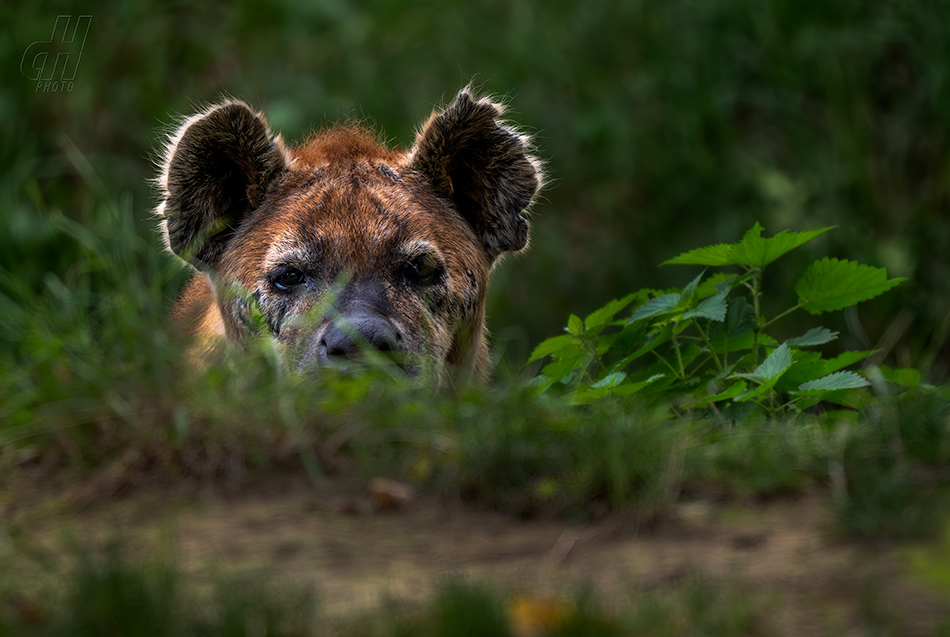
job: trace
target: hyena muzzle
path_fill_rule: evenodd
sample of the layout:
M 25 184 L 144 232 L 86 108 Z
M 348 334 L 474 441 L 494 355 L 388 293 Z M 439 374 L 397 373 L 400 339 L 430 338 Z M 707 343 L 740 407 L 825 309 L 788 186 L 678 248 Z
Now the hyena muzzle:
M 208 357 L 218 341 L 243 342 L 252 332 L 270 332 L 288 365 L 303 370 L 357 357 L 369 347 L 395 358 L 410 375 L 425 369 L 448 370 L 484 378 L 489 369 L 485 329 L 485 299 L 491 268 L 503 254 L 525 248 L 529 229 L 523 215 L 541 186 L 540 163 L 530 153 L 529 140 L 503 123 L 501 105 L 474 97 L 465 88 L 445 110 L 434 112 L 419 130 L 411 150 L 389 150 L 358 125 L 336 125 L 299 146 L 289 148 L 245 102 L 226 101 L 186 120 L 168 142 L 160 177 L 162 226 L 169 249 L 197 269 L 175 308 L 176 324 L 198 341 L 197 356 Z

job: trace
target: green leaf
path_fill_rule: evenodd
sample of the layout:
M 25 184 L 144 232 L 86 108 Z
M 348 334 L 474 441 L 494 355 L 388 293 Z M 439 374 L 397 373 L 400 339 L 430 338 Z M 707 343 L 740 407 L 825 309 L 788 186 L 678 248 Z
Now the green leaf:
M 613 368 L 615 369 L 623 369 L 634 360 L 657 348 L 671 339 L 675 325 L 672 322 L 667 325 L 659 332 L 651 337 L 649 341 L 634 352 L 623 359 L 624 360 Z
M 588 331 L 596 329 L 605 325 L 619 312 L 630 304 L 638 294 L 631 294 L 620 299 L 616 299 L 611 301 L 601 308 L 588 315 L 584 322 L 585 326 Z
M 736 338 L 745 334 L 751 331 L 755 325 L 755 321 L 754 308 L 745 297 L 740 296 L 732 300 L 729 305 L 724 324 L 711 326 L 710 333 L 710 338 Z
M 735 244 L 720 244 L 692 250 L 666 261 L 662 265 L 670 264 L 701 265 L 720 267 L 730 265 L 742 265 L 763 268 L 788 252 L 832 229 L 833 226 L 815 230 L 802 232 L 783 231 L 771 238 L 761 238 L 763 227 L 756 222 L 752 229 L 746 232 L 741 241 Z
M 704 271 L 688 284 L 683 290 L 680 296 L 680 300 L 685 303 L 690 302 L 700 283 L 705 272 Z
M 797 393 L 810 392 L 827 392 L 845 389 L 852 389 L 869 386 L 870 382 L 865 378 L 853 372 L 847 371 L 833 373 L 818 379 L 804 383 L 800 386 Z
M 697 291 L 697 298 L 704 299 L 719 293 L 724 293 L 728 294 L 732 289 L 749 275 L 738 275 L 734 273 L 724 272 L 716 272 L 711 275 L 698 286 Z
M 567 330 L 570 334 L 579 335 L 583 332 L 584 328 L 583 321 L 577 316 L 572 313 L 569 317 L 568 323 Z
M 810 231 L 796 232 L 785 230 L 770 238 L 761 238 L 762 227 L 756 223 L 735 246 L 729 255 L 731 262 L 735 264 L 763 268 L 776 260 L 788 252 L 831 230 L 834 226 Z
M 875 297 L 892 288 L 906 279 L 898 278 L 887 280 L 886 269 L 868 266 L 849 261 L 826 257 L 812 264 L 806 271 L 796 285 L 796 292 L 803 308 L 814 315 L 824 312 L 838 310 Z
M 615 372 L 606 376 L 602 379 L 592 384 L 591 388 L 597 389 L 602 388 L 610 388 L 620 383 L 626 378 L 627 374 L 623 372 Z
M 603 356 L 609 352 L 620 354 L 632 351 L 646 343 L 648 326 L 641 322 L 637 322 L 625 326 L 617 332 L 599 336 L 597 340 L 597 356 Z
M 736 397 L 747 389 L 747 385 L 746 381 L 739 381 L 738 383 L 734 384 L 722 392 L 706 398 L 706 402 L 716 402 Z
M 587 369 L 591 359 L 589 354 L 587 355 L 580 354 L 575 357 L 567 357 L 556 360 L 543 368 L 542 375 L 547 377 L 557 382 L 568 383 L 580 373 Z
M 558 352 L 568 347 L 576 346 L 577 342 L 576 337 L 570 334 L 565 334 L 549 338 L 541 342 L 534 350 L 529 358 L 528 363 L 533 362 L 551 354 Z
M 755 373 L 769 379 L 778 377 L 786 370 L 790 367 L 793 361 L 793 354 L 790 348 L 786 344 L 782 344 L 771 353 L 755 371 Z
M 726 293 L 720 293 L 701 302 L 696 309 L 686 312 L 683 316 L 683 320 L 695 317 L 704 318 L 719 322 L 723 322 L 726 319 L 727 309 Z
M 786 340 L 789 345 L 803 347 L 821 345 L 832 341 L 836 339 L 839 333 L 827 329 L 823 327 L 819 327 L 811 329 L 801 336 Z
M 649 385 L 656 383 L 656 381 L 667 378 L 668 374 L 660 373 L 658 374 L 654 374 L 644 380 L 633 382 L 624 383 L 613 387 L 613 392 L 616 394 L 628 396 L 641 390 Z
M 591 386 L 590 388 L 580 390 L 572 396 L 571 401 L 574 404 L 587 404 L 595 400 L 609 395 L 628 396 L 637 393 L 647 386 L 666 376 L 665 374 L 656 374 L 645 380 L 637 382 L 627 382 L 613 385 L 609 387 L 601 387 Z
M 796 350 L 794 354 L 794 362 L 784 374 L 776 385 L 776 390 L 785 393 L 798 389 L 801 384 L 818 378 L 826 374 L 825 366 L 828 361 L 823 360 L 819 352 Z
M 735 373 L 730 377 L 736 377 L 745 378 L 757 383 L 763 383 L 776 380 L 793 364 L 793 356 L 792 351 L 787 344 L 783 344 L 778 347 L 751 373 Z
M 729 255 L 734 246 L 731 244 L 719 244 L 716 245 L 695 249 L 663 262 L 661 265 L 673 264 L 713 266 L 718 267 L 732 265 Z
M 895 383 L 904 387 L 913 387 L 920 384 L 921 376 L 920 372 L 915 369 L 906 369 L 904 368 L 892 369 L 885 365 L 881 365 L 877 370 L 885 380 Z
M 640 319 L 653 317 L 676 308 L 679 304 L 682 293 L 668 293 L 650 300 L 645 303 L 633 313 L 628 321 L 628 324 Z
M 824 375 L 830 374 L 861 360 L 862 360 L 875 353 L 878 350 L 870 351 L 855 351 L 845 352 L 832 359 L 825 361 L 822 370 L 821 374 Z
M 856 390 L 837 390 L 835 391 L 813 391 L 796 393 L 794 403 L 798 409 L 803 410 L 807 409 L 821 402 L 826 402 L 839 405 L 850 406 L 856 409 L 856 406 L 853 394 Z
M 778 380 L 778 378 L 772 378 L 764 381 L 752 388 L 742 393 L 734 398 L 734 402 L 746 402 L 764 395 L 772 389 Z
M 727 352 L 738 352 L 752 349 L 755 339 L 755 335 L 751 330 L 740 336 L 728 339 L 720 338 L 711 338 L 711 344 L 714 350 L 719 354 Z M 774 339 L 766 334 L 759 334 L 758 345 L 769 347 L 779 345 Z

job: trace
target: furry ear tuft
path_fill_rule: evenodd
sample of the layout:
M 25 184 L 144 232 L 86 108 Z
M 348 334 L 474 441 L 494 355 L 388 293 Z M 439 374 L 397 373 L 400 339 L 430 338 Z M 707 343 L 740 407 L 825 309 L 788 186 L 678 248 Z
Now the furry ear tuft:
M 543 183 L 539 160 L 529 155 L 529 140 L 501 122 L 503 107 L 487 99 L 474 99 L 468 89 L 463 89 L 448 108 L 441 112 L 434 112 L 418 132 L 411 153 L 412 169 L 425 178 L 439 196 L 451 203 L 475 230 L 492 262 L 505 252 L 521 250 L 527 245 L 528 224 L 521 214 L 530 204 Z
M 279 137 L 274 138 L 262 114 L 255 114 L 248 105 L 239 101 L 227 101 L 188 119 L 168 142 L 162 174 L 158 181 L 162 190 L 162 201 L 158 208 L 168 247 L 173 253 L 203 270 L 214 269 L 237 225 L 252 211 L 260 205 L 269 184 L 290 165 L 289 157 Z

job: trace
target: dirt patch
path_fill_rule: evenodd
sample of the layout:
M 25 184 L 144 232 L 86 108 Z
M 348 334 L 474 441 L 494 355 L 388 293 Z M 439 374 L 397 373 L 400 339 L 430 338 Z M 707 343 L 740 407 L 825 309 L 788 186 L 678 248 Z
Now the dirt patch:
M 899 551 L 894 545 L 838 541 L 827 531 L 826 508 L 817 494 L 761 504 L 717 504 L 700 500 L 685 502 L 644 526 L 635 515 L 614 515 L 586 525 L 556 520 L 523 520 L 432 496 L 419 496 L 397 511 L 373 512 L 359 486 L 334 484 L 317 489 L 300 481 L 235 497 L 162 495 L 141 493 L 68 516 L 49 508 L 40 520 L 34 508 L 30 523 L 36 540 L 53 543 L 65 520 L 75 536 L 88 539 L 121 537 L 123 542 L 153 552 L 156 542 L 170 542 L 185 576 L 199 582 L 220 571 L 274 571 L 316 591 L 323 614 L 336 617 L 375 610 L 388 598 L 420 602 L 447 578 L 473 578 L 495 584 L 505 591 L 545 594 L 569 593 L 586 584 L 593 585 L 605 602 L 619 608 L 645 591 L 673 589 L 698 577 L 723 585 L 739 585 L 751 595 L 767 598 L 779 634 L 800 635 L 844 634 L 858 625 L 870 591 L 883 607 L 876 610 L 900 617 L 910 634 L 929 632 L 939 614 L 937 602 L 906 576 Z

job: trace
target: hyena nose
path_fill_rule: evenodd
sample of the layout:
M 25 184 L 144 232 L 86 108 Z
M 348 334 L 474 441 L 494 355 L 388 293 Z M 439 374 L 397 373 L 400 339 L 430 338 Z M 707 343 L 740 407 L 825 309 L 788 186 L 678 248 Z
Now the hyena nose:
M 393 352 L 400 349 L 400 339 L 399 335 L 389 322 L 379 316 L 362 316 L 358 317 L 348 317 L 349 324 L 344 329 L 335 324 L 330 327 L 321 339 L 320 348 L 321 357 L 328 358 L 332 357 L 353 359 L 359 357 L 366 343 L 379 352 Z M 359 337 L 355 341 L 348 335 L 347 331 L 356 333 Z

